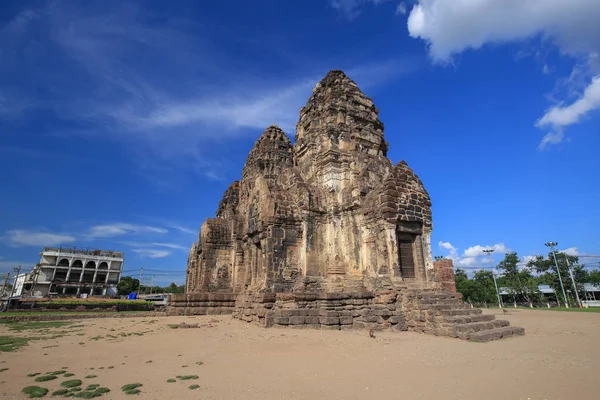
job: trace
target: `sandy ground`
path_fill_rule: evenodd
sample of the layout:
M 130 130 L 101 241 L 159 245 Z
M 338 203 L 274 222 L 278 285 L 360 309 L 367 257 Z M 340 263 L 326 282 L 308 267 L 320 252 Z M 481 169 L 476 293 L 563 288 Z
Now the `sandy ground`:
M 74 322 L 69 335 L 55 339 L 34 341 L 17 352 L 0 353 L 0 368 L 10 368 L 0 374 L 0 399 L 25 399 L 20 392 L 24 386 L 35 384 L 29 373 L 54 371 L 66 367 L 86 384 L 97 383 L 112 390 L 99 399 L 132 399 L 121 392 L 120 387 L 128 383 L 143 383 L 140 399 L 412 399 L 598 399 L 598 376 L 600 369 L 600 314 L 520 310 L 499 318 L 509 319 L 512 325 L 526 327 L 526 336 L 482 344 L 405 332 L 380 332 L 374 340 L 365 332 L 302 330 L 278 328 L 263 329 L 227 317 L 186 317 L 85 320 Z M 183 322 L 212 325 L 194 329 L 170 329 L 167 324 Z M 198 375 L 199 379 L 166 383 L 177 375 Z M 36 384 L 54 390 L 58 388 L 62 379 Z M 0 325 L 0 335 L 16 335 L 4 325 Z M 188 390 L 190 384 L 200 384 L 200 389 Z M 120 336 L 132 332 L 146 332 L 142 335 Z M 98 376 L 92 379 L 82 379 L 91 373 Z M 26 331 L 17 334 L 33 335 Z

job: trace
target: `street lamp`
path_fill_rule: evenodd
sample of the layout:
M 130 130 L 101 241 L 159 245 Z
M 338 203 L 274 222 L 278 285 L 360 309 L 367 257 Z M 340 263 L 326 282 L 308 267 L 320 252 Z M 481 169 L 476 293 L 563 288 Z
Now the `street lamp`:
M 496 279 L 495 274 L 493 268 L 493 261 L 491 257 L 491 253 L 494 252 L 494 249 L 486 249 L 482 251 L 490 256 L 490 266 L 494 282 L 496 292 L 498 301 L 499 308 L 503 308 L 502 307 L 501 299 L 499 293 Z
M 554 247 L 558 245 L 558 243 L 556 242 L 548 242 L 544 245 L 551 248 L 556 268 L 560 283 L 566 308 L 570 307 L 569 306 L 564 287 L 559 268 L 557 262 Z

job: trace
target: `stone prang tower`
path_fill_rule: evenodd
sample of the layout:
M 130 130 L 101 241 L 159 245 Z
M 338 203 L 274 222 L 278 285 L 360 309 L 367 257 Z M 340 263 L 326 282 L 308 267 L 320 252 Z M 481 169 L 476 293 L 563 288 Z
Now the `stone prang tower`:
M 192 245 L 187 266 L 186 294 L 170 296 L 169 312 L 175 314 L 209 314 L 232 313 L 234 317 L 264 325 L 308 325 L 324 329 L 390 328 L 485 340 L 521 334 L 523 330 L 466 307 L 456 295 L 451 261 L 433 262 L 430 243 L 432 227 L 430 198 L 421 181 L 403 160 L 394 166 L 387 157 L 388 145 L 384 137 L 384 126 L 373 103 L 343 71 L 331 71 L 316 86 L 306 105 L 301 109 L 294 145 L 278 126 L 270 126 L 261 135 L 248 155 L 240 181 L 235 181 L 226 191 L 218 207 L 216 218 L 207 220 L 202 226 L 198 241 Z

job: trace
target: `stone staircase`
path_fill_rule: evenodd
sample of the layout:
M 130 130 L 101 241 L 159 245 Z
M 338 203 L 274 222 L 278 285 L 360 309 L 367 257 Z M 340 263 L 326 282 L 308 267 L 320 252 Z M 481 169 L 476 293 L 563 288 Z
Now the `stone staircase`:
M 480 342 L 486 342 L 514 336 L 524 335 L 524 329 L 519 327 L 512 327 L 507 320 L 497 320 L 494 315 L 482 314 L 482 310 L 473 308 L 459 299 L 452 293 L 435 288 L 417 287 L 406 285 L 397 289 L 403 293 L 403 303 L 409 316 L 408 321 L 409 330 L 442 336 L 446 336 Z

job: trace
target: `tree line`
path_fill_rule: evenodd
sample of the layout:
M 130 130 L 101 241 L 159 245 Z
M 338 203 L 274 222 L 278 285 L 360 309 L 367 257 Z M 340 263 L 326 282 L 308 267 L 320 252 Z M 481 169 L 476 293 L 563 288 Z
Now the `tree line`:
M 121 278 L 121 279 L 117 287 L 117 291 L 118 295 L 128 295 L 133 292 L 140 294 L 159 293 L 164 293 L 175 294 L 184 293 L 185 289 L 185 285 L 177 285 L 174 281 L 169 285 L 165 287 L 155 286 L 150 286 L 142 285 L 140 293 L 140 284 L 139 279 L 134 278 L 129 276 L 125 276 Z
M 564 305 L 566 300 L 571 304 L 576 304 L 575 290 L 573 286 L 570 273 L 572 272 L 576 285 L 576 289 L 581 299 L 585 298 L 584 283 L 600 284 L 600 270 L 596 269 L 588 272 L 579 263 L 578 257 L 561 252 L 556 252 L 555 256 L 567 299 L 563 295 L 553 253 L 551 251 L 546 258 L 539 255 L 522 265 L 516 252 L 506 253 L 503 260 L 495 266 L 498 289 L 508 292 L 511 302 L 534 304 L 538 302 L 557 301 Z M 478 270 L 471 279 L 463 269 L 457 268 L 455 276 L 457 291 L 461 293 L 465 301 L 475 303 L 498 303 L 492 272 L 488 270 Z M 537 285 L 548 285 L 557 293 L 546 299 L 539 290 Z

